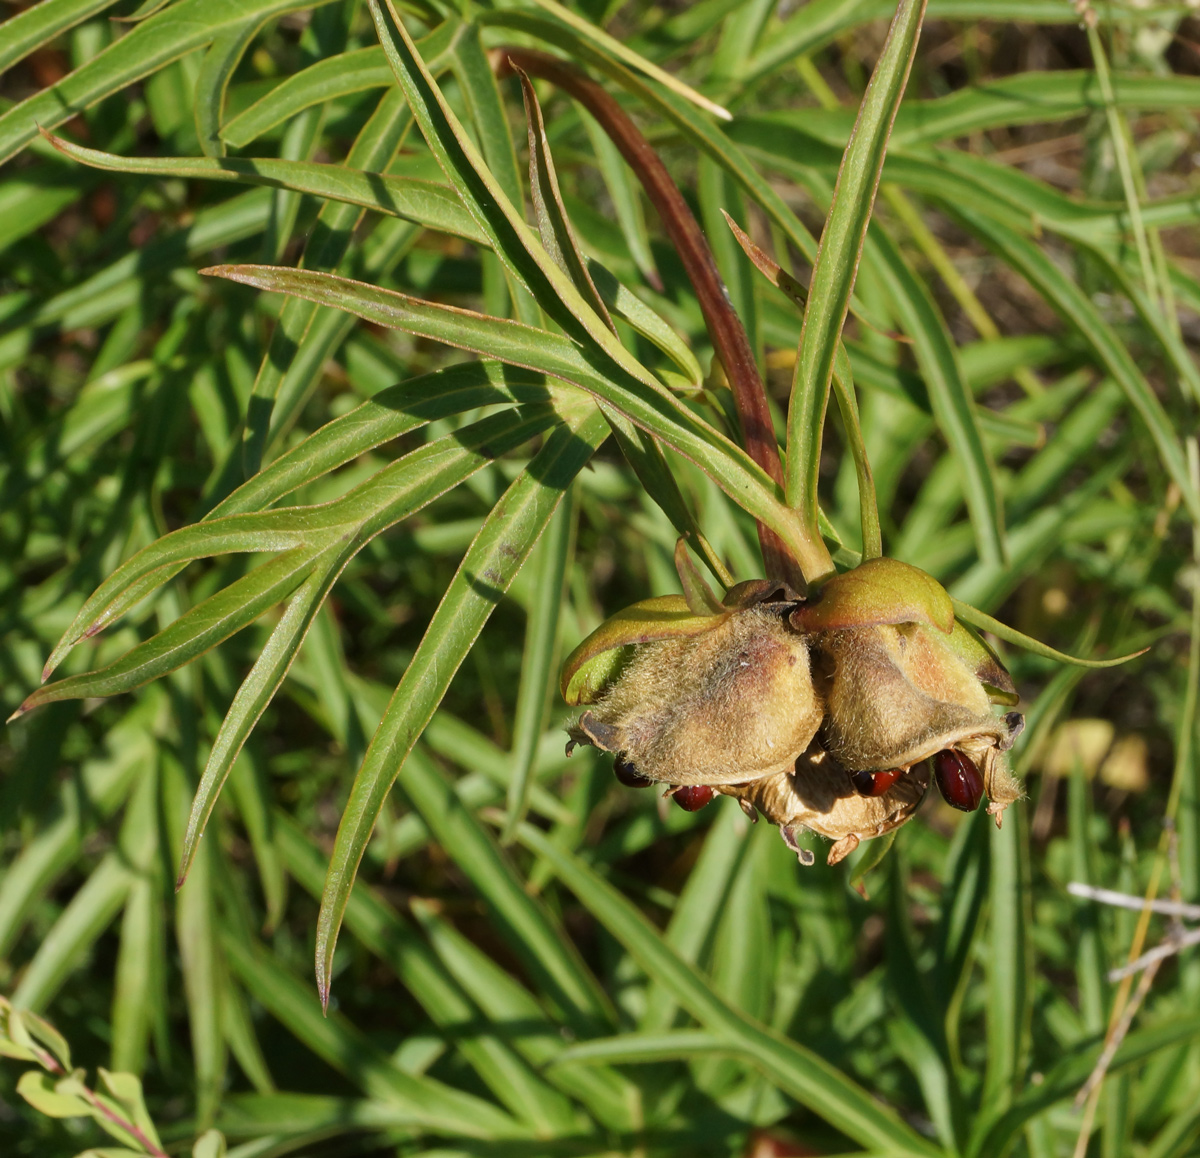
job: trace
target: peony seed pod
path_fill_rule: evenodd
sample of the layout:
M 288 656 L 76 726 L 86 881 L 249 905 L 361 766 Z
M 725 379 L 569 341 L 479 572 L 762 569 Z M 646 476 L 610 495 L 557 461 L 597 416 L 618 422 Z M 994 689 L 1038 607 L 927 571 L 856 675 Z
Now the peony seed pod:
M 814 691 L 806 637 L 789 625 L 786 614 L 795 606 L 795 596 L 776 601 L 772 585 L 756 585 L 748 592 L 735 587 L 726 598 L 740 604 L 721 615 L 691 617 L 691 622 L 676 621 L 674 635 L 639 645 L 607 685 L 597 689 L 594 704 L 569 731 L 572 743 L 588 743 L 617 754 L 644 778 L 673 785 L 711 785 L 743 783 L 792 768 L 817 731 L 823 715 L 822 704 Z M 564 683 L 574 674 L 569 659 Z M 600 655 L 588 655 L 584 663 L 596 662 Z
M 584 742 L 614 753 L 617 778 L 633 787 L 664 782 L 681 808 L 698 810 L 718 793 L 734 797 L 750 816 L 765 815 L 807 865 L 813 858 L 795 839 L 804 828 L 833 840 L 828 863 L 838 863 L 864 840 L 890 832 L 910 819 L 934 775 L 945 798 L 958 809 L 973 810 L 986 792 L 998 823 L 1004 808 L 1022 794 L 1004 758 L 1024 723 L 1019 713 L 994 714 L 993 705 L 1017 702 L 1012 682 L 996 655 L 968 626 L 956 621 L 950 596 L 930 575 L 894 559 L 874 559 L 831 579 L 803 600 L 783 584 L 760 580 L 737 584 L 719 601 L 693 570 L 681 565 L 682 544 L 676 552 L 685 594 L 643 601 L 613 616 L 575 650 L 564 665 L 561 688 L 568 703 L 591 705 L 569 729 L 569 748 Z
M 790 772 L 763 778 L 749 784 L 718 787 L 717 791 L 737 798 L 745 805 L 752 806 L 781 828 L 781 834 L 792 849 L 800 853 L 794 837 L 799 829 L 809 829 L 834 841 L 826 862 L 834 865 L 851 853 L 862 840 L 886 834 L 909 820 L 927 791 L 930 776 L 924 763 L 898 775 L 880 795 L 860 795 L 851 774 L 815 742 Z

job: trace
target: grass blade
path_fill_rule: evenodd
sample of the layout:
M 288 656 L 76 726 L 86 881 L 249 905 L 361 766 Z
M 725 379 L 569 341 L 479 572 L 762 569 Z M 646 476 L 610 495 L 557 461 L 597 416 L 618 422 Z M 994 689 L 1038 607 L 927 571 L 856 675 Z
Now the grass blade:
M 746 1053 L 771 1081 L 857 1142 L 889 1154 L 933 1156 L 941 1151 L 918 1135 L 896 1115 L 814 1053 L 752 1021 L 714 993 L 708 980 L 683 960 L 663 940 L 643 915 L 622 895 L 571 854 L 553 844 L 541 831 L 524 824 L 519 832 L 522 843 L 549 862 L 558 876 L 647 972 L 672 991 L 674 997 L 711 1033 L 731 1042 Z
M 532 603 L 528 619 L 521 668 L 521 679 L 513 721 L 513 740 L 506 806 L 507 816 L 501 838 L 503 845 L 511 842 L 517 826 L 525 817 L 533 784 L 533 768 L 540 739 L 545 729 L 550 697 L 554 686 L 559 650 L 559 617 L 566 593 L 565 585 L 574 550 L 575 510 L 571 490 L 567 494 L 552 518 L 535 551 L 536 569 Z

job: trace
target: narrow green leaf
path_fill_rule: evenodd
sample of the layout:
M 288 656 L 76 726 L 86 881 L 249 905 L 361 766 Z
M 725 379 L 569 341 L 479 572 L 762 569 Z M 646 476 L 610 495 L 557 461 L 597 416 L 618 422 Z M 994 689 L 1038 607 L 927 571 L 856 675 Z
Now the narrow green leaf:
M 77 860 L 80 844 L 94 824 L 107 819 L 121 806 L 142 769 L 154 760 L 156 742 L 153 735 L 154 719 L 163 704 L 154 694 L 140 698 L 122 720 L 109 731 L 105 746 L 85 762 L 80 775 L 62 783 L 57 804 L 36 836 L 25 844 L 21 852 L 7 863 L 0 879 L 0 954 L 7 955 L 43 896 Z
M 786 542 L 794 540 L 796 525 L 793 516 L 779 500 L 779 490 L 770 478 L 739 448 L 669 395 L 661 385 L 647 386 L 643 380 L 630 378 L 615 364 L 598 371 L 594 363 L 573 341 L 551 332 L 434 303 L 330 275 L 276 267 L 226 266 L 203 271 L 267 289 L 290 293 L 347 310 L 371 321 L 498 357 L 512 364 L 538 370 L 579 386 L 697 464 L 753 516 L 779 532 Z
M 4 41 L 0 51 L 0 73 L 4 72 L 31 52 L 50 42 L 60 34 L 112 6 L 115 0 L 45 0 L 8 16 L 4 23 Z
M 597 261 L 589 259 L 587 265 L 594 285 L 608 311 L 630 324 L 633 329 L 655 345 L 672 360 L 685 377 L 689 385 L 698 390 L 703 386 L 704 373 L 690 346 L 672 327 Z
M 195 85 L 194 102 L 194 115 L 197 134 L 202 150 L 207 157 L 218 158 L 225 156 L 225 145 L 221 135 L 221 124 L 228 85 L 233 74 L 262 24 L 262 18 L 252 18 L 240 27 L 229 29 L 216 38 L 206 53 Z
M 554 1059 L 553 1066 L 605 1064 L 616 1065 L 647 1064 L 717 1056 L 747 1056 L 741 1045 L 707 1030 L 677 1030 L 654 1033 L 630 1033 L 608 1038 L 597 1038 L 568 1047 Z
M 242 148 L 295 115 L 315 105 L 371 89 L 389 87 L 394 80 L 381 49 L 374 45 L 327 57 L 289 76 L 254 103 L 229 120 L 220 130 L 220 137 L 229 147 Z
M 323 895 L 317 935 L 317 979 L 322 1002 L 328 1004 L 333 949 L 354 877 L 386 796 L 459 665 L 556 508 L 563 492 L 608 432 L 599 413 L 582 413 L 551 435 L 540 452 L 493 509 L 461 563 L 390 702 L 357 775 L 338 830 Z
M 864 559 L 879 558 L 883 553 L 881 531 L 874 480 L 863 436 L 853 381 L 853 370 L 847 353 L 840 339 L 833 367 L 832 385 L 848 440 L 848 446 L 854 462 L 859 493 L 860 525 Z M 727 212 L 721 210 L 726 222 L 743 251 L 759 271 L 797 306 L 803 315 L 809 291 L 757 246 Z
M 1032 947 L 1027 935 L 1031 925 L 1027 840 L 1024 836 L 1023 813 L 1013 810 L 1008 825 L 990 832 L 990 939 L 987 960 L 987 1064 L 984 1080 L 984 1104 L 994 1113 L 1001 1112 L 1011 1104 L 1025 1084 L 1025 1062 L 1032 1008 Z M 980 1117 L 973 1124 L 973 1143 L 977 1142 L 988 1117 Z
M 881 1105 L 875 1098 L 813 1052 L 759 1024 L 724 1001 L 712 990 L 711 983 L 668 946 L 646 918 L 620 893 L 577 858 L 550 841 L 545 834 L 526 824 L 520 829 L 520 841 L 547 861 L 561 880 L 649 974 L 655 977 L 709 1032 L 737 1046 L 772 1082 L 855 1141 L 889 1154 L 931 1156 L 942 1153 L 905 1124 L 895 1112 Z
M 846 148 L 820 246 L 814 264 L 792 389 L 788 420 L 786 493 L 789 503 L 799 510 L 808 537 L 819 537 L 817 479 L 826 408 L 841 335 L 873 207 L 891 129 L 907 80 L 924 16 L 925 0 L 901 0 L 885 45 L 863 99 L 855 127 Z
M 581 250 L 563 204 L 556 171 L 550 151 L 540 104 L 530 78 L 521 70 L 516 69 L 521 85 L 528 128 L 530 184 L 535 214 L 543 246 L 568 277 L 586 303 L 615 334 L 615 327 L 590 275 L 587 260 Z
M 644 1121 L 640 1090 L 618 1071 L 602 1065 L 558 1068 L 550 1064 L 565 1048 L 560 1025 L 547 1014 L 543 1005 L 490 956 L 461 934 L 431 906 L 414 899 L 412 910 L 425 932 L 443 970 L 453 977 L 493 1023 L 511 1026 L 513 1045 L 549 1082 L 583 1104 L 598 1120 L 612 1130 L 631 1132 L 638 1129 Z
M 731 884 L 740 869 L 747 847 L 744 819 L 739 810 L 722 808 L 705 835 L 703 847 L 685 882 L 663 936 L 666 943 L 683 961 L 696 966 L 711 940 L 714 927 L 728 901 Z M 652 1037 L 671 1028 L 678 1016 L 678 1004 L 672 988 L 652 976 L 643 1014 L 639 1022 L 639 1032 Z
M 956 617 L 963 620 L 979 630 L 988 632 L 1019 648 L 1041 656 L 1074 666 L 1086 668 L 1107 668 L 1122 664 L 1148 652 L 1148 647 L 1128 654 L 1108 659 L 1082 659 L 1056 650 L 1028 636 L 957 598 L 951 597 Z
M 488 241 L 448 186 L 420 179 L 366 172 L 346 166 L 299 160 L 232 158 L 125 158 L 76 145 L 46 133 L 47 137 L 61 153 L 83 164 L 110 171 L 258 184 L 368 208 L 478 243 Z
M 974 400 L 964 378 L 954 343 L 944 319 L 925 284 L 914 274 L 896 245 L 883 228 L 872 231 L 868 241 L 873 270 L 883 278 L 893 307 L 905 333 L 912 339 L 914 352 L 925 383 L 934 417 L 957 459 L 961 473 L 961 488 L 970 512 L 981 559 L 992 565 L 1002 565 L 1006 558 L 1002 499 L 996 484 L 996 470 L 980 427 Z
M 148 1038 L 156 1011 L 157 988 L 153 977 L 164 952 L 162 891 L 155 859 L 160 850 L 157 779 L 154 769 L 143 774 L 128 808 L 122 834 L 122 849 L 136 875 L 131 883 L 122 922 L 112 1001 L 112 1040 L 111 1063 L 114 1070 L 140 1075 L 145 1065 Z
M 126 562 L 89 598 L 48 659 L 44 679 L 79 640 L 107 626 L 147 594 L 178 573 L 180 562 L 203 556 L 211 545 L 217 551 L 269 549 L 269 533 L 282 532 L 277 549 L 297 545 L 291 512 L 273 512 L 262 522 L 223 523 L 214 530 L 211 524 L 231 516 L 263 509 L 292 491 L 354 459 L 369 450 L 436 419 L 488 405 L 547 400 L 543 377 L 492 363 L 471 362 L 437 371 L 384 391 L 347 414 L 325 425 L 229 496 L 199 524 L 165 536 Z M 224 538 L 222 527 L 248 529 L 250 539 Z M 333 518 L 342 534 L 340 514 Z
M 1140 417 L 1156 446 L 1163 468 L 1178 487 L 1191 517 L 1200 522 L 1200 494 L 1189 474 L 1184 454 L 1172 422 L 1126 347 L 1101 317 L 1082 289 L 1069 279 L 1039 247 L 1007 226 L 962 204 L 946 207 L 987 245 L 1003 255 L 1005 260 L 1019 270 L 1061 316 L 1077 328 L 1125 394 L 1130 404 Z
M 51 87 L 16 104 L 0 114 L 0 163 L 8 159 L 36 137 L 39 127 L 52 129 L 103 99 L 195 49 L 207 45 L 228 30 L 240 27 L 251 18 L 267 19 L 304 6 L 303 0 L 242 0 L 235 4 L 212 5 L 211 0 L 180 0 L 134 26 L 126 35 L 119 37 L 91 59 Z
M 93 696 L 111 696 L 135 689 L 187 663 L 246 626 L 295 590 L 312 570 L 314 551 L 301 546 L 275 557 L 197 605 L 166 628 L 101 669 L 44 685 L 29 696 L 14 715 L 19 715 L 49 702 Z
M 264 454 L 291 422 L 301 399 L 306 397 L 353 322 L 340 313 L 291 297 L 284 304 L 261 361 L 246 407 L 241 466 L 246 478 L 259 472 Z M 380 173 L 388 168 L 413 120 L 401 93 L 393 87 L 384 94 L 348 152 L 346 167 Z M 326 202 L 321 208 L 304 250 L 303 264 L 308 268 L 334 270 L 342 263 L 363 215 L 360 207 L 343 202 Z M 399 256 L 416 238 L 416 229 L 410 229 L 385 248 Z M 365 262 L 361 274 L 367 281 L 383 271 L 376 262 Z M 388 231 L 380 227 L 372 236 L 377 239 Z
M 596 50 L 646 74 L 675 94 L 701 109 L 725 121 L 732 119 L 731 114 L 721 105 L 707 98 L 672 74 L 662 69 L 589 21 L 554 0 L 535 0 L 536 4 L 569 27 L 592 44 Z
M 315 617 L 345 565 L 356 551 L 356 545 L 351 544 L 328 549 L 314 558 L 311 572 L 295 593 L 239 689 L 223 721 L 193 800 L 184 836 L 175 889 L 182 887 L 217 799 L 232 766 L 250 733 L 282 683 Z
M 631 257 L 647 283 L 660 290 L 662 283 L 652 252 L 642 204 L 633 175 L 613 142 L 589 113 L 580 112 L 591 145 L 592 161 L 598 168 L 613 205 L 613 211 Z
M 179 953 L 190 1035 L 197 1129 L 207 1129 L 214 1120 L 225 1085 L 227 1058 L 222 1009 L 224 992 L 230 984 L 220 937 L 221 921 L 217 908 L 215 851 L 211 844 L 202 847 L 195 859 L 188 886 L 176 894 L 174 909 L 175 938 Z M 179 856 L 191 787 L 188 774 L 173 753 L 164 752 L 162 763 L 163 808 L 169 832 L 171 854 Z
M 228 933 L 223 942 L 229 961 L 249 993 L 307 1047 L 371 1096 L 387 1102 L 404 1114 L 412 1125 L 452 1138 L 528 1138 L 528 1130 L 490 1102 L 427 1077 L 416 1077 L 401 1070 L 342 1015 L 335 1012 L 323 1017 L 310 991 L 263 947 L 247 945 Z
M 44 1009 L 63 985 L 70 972 L 85 959 L 95 942 L 117 915 L 125 901 L 134 878 L 123 857 L 111 851 L 101 861 L 43 937 L 12 996 L 13 1006 L 35 1010 Z
M 512 726 L 513 732 L 509 782 L 506 801 L 507 815 L 501 838 L 503 844 L 510 844 L 518 824 L 525 819 L 533 782 L 533 770 L 539 740 L 544 732 L 559 654 L 559 627 L 560 611 L 566 595 L 565 585 L 574 550 L 575 510 L 572 493 L 569 489 L 535 550 L 536 572 L 521 664 L 521 678 Z
M 531 1071 L 499 1034 L 477 1027 L 481 1014 L 444 969 L 434 953 L 403 916 L 360 882 L 352 892 L 346 910 L 346 924 L 352 935 L 391 969 L 420 1003 L 435 1024 L 445 1029 L 462 1055 L 513 1114 L 548 1136 L 575 1130 L 576 1124 L 572 1106 Z M 324 875 L 324 856 L 289 820 L 281 819 L 280 836 L 290 871 L 314 898 L 320 898 Z

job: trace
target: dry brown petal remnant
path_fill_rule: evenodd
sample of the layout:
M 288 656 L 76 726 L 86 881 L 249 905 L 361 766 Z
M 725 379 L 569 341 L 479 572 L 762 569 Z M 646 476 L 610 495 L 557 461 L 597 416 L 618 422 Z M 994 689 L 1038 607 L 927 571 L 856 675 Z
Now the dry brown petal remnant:
M 827 860 L 836 864 L 866 839 L 891 832 L 911 818 L 933 779 L 952 806 L 971 812 L 986 794 L 995 820 L 1022 794 L 1005 756 L 1024 723 L 1019 713 L 1000 714 L 993 705 L 1013 705 L 1017 698 L 1011 680 L 993 651 L 966 625 L 955 620 L 949 596 L 931 576 L 897 560 L 875 559 L 834 578 L 806 601 L 783 585 L 756 580 L 732 587 L 723 600 L 669 596 L 636 604 L 606 622 L 569 657 L 563 669 L 563 694 L 569 703 L 590 705 L 569 729 L 568 751 L 581 742 L 614 753 L 617 776 L 629 786 L 663 785 L 684 808 L 700 808 L 716 793 L 735 797 L 747 814 L 774 822 L 804 864 L 813 858 L 796 840 L 807 829 L 834 841 Z

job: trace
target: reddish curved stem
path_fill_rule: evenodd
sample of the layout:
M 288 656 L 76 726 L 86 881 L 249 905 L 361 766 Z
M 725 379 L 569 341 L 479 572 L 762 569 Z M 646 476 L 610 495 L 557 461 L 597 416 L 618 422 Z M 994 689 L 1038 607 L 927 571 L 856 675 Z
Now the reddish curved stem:
M 683 264 L 698 299 L 711 340 L 732 388 L 746 452 L 782 488 L 785 480 L 765 391 L 743 323 L 728 300 L 727 291 L 700 225 L 654 149 L 620 105 L 604 88 L 558 58 L 529 49 L 503 48 L 496 51 L 498 76 L 510 75 L 512 64 L 557 86 L 581 103 L 611 138 L 643 186 Z M 804 580 L 796 559 L 774 531 L 758 522 L 758 533 L 767 577 L 786 581 L 799 590 L 804 590 Z

